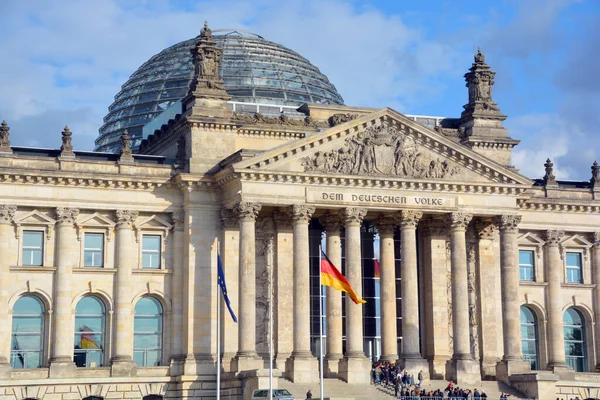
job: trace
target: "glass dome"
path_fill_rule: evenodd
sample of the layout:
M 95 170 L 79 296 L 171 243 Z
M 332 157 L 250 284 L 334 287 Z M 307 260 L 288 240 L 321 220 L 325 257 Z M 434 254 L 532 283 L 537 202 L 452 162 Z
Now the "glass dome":
M 297 53 L 283 46 L 266 40 L 260 36 L 248 32 L 227 30 L 213 30 L 213 37 L 219 47 L 224 50 L 219 71 L 228 93 L 232 97 L 231 102 L 277 105 L 289 107 L 274 109 L 283 110 L 299 106 L 305 103 L 314 103 L 343 105 L 343 100 L 326 76 L 306 59 Z M 95 143 L 95 151 L 118 151 L 120 147 L 119 138 L 126 127 L 132 139 L 132 148 L 136 150 L 143 138 L 142 127 L 171 107 L 180 107 L 180 100 L 186 95 L 194 70 L 190 51 L 195 45 L 197 39 L 193 38 L 174 45 L 153 56 L 130 76 L 117 95 L 106 116 Z M 180 112 L 178 108 L 176 113 L 170 110 L 173 115 Z

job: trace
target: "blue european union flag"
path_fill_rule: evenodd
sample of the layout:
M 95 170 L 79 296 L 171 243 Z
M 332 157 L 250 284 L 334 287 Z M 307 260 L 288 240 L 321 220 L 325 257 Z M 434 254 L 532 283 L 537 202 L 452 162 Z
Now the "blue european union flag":
M 236 324 L 238 322 L 236 317 L 231 307 L 229 297 L 228 299 L 227 291 L 224 274 L 221 261 L 220 255 L 218 255 L 218 283 L 220 287 L 226 304 L 233 320 Z

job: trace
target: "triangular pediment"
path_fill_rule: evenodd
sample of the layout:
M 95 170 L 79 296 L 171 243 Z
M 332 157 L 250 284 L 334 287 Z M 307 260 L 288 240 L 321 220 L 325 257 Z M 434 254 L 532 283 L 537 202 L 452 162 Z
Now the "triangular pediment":
M 233 165 L 234 171 L 251 170 L 262 172 L 339 176 L 377 178 L 400 180 L 444 181 L 455 183 L 486 183 L 531 186 L 532 182 L 527 178 L 417 123 L 392 109 L 386 108 L 293 142 L 280 146 Z
M 82 227 L 86 226 L 107 227 L 112 227 L 116 224 L 110 219 L 98 213 L 93 214 L 85 217 L 77 221 L 75 225 Z
M 21 225 L 25 224 L 30 225 L 54 225 L 57 221 L 36 210 L 34 210 L 22 215 L 14 218 L 14 223 L 17 225 Z
M 579 234 L 575 234 L 571 236 L 566 236 L 560 244 L 564 247 L 582 247 L 591 248 L 593 245 L 593 243 L 589 242 L 586 238 Z
M 172 225 L 164 219 L 155 215 L 151 215 L 153 216 L 136 221 L 136 227 L 142 229 L 163 229 L 170 230 L 172 227 Z
M 545 245 L 545 241 L 542 239 L 537 235 L 531 232 L 527 232 L 519 236 L 518 241 L 519 245 L 541 246 Z

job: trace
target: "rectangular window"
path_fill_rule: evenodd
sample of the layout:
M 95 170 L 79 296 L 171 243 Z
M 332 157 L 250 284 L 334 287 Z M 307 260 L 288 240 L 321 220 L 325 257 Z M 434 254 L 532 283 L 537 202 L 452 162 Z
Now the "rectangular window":
M 25 266 L 43 266 L 43 244 L 44 232 L 40 231 L 23 231 L 23 238 L 22 255 L 23 260 L 22 264 Z
M 569 253 L 569 251 L 566 255 L 566 261 L 567 283 L 583 283 L 582 276 L 582 262 L 580 253 Z
M 142 246 L 142 267 L 150 269 L 161 269 L 161 235 L 143 235 Z
M 84 267 L 103 267 L 104 234 L 100 233 L 85 233 L 84 238 Z
M 535 281 L 534 264 L 534 252 L 529 250 L 519 250 L 519 257 L 520 279 L 522 281 Z

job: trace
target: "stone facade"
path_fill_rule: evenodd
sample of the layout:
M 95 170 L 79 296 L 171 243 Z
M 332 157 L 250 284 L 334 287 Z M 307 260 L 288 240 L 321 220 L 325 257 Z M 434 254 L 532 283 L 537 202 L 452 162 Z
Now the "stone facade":
M 217 358 L 222 358 L 222 395 L 245 400 L 267 377 L 269 282 L 273 287 L 274 357 L 275 375 L 300 383 L 318 383 L 318 361 L 311 350 L 310 256 L 309 224 L 318 222 L 326 236 L 328 257 L 341 267 L 343 242 L 347 281 L 362 295 L 361 226 L 372 224 L 380 235 L 382 358 L 434 379 L 451 379 L 467 386 L 488 378 L 501 380 L 534 397 L 544 393 L 576 393 L 571 388 L 600 386 L 600 376 L 593 372 L 600 361 L 600 284 L 600 203 L 594 196 L 594 184 L 566 187 L 559 181 L 533 182 L 510 167 L 510 150 L 516 143 L 500 125 L 504 118 L 491 98 L 492 75 L 480 52 L 467 78 L 470 102 L 460 121 L 467 133 L 461 144 L 390 109 L 375 110 L 306 105 L 302 109 L 311 123 L 282 124 L 274 120 L 236 117 L 225 108 L 227 98 L 214 72 L 219 58 L 206 27 L 194 57 L 199 64 L 194 87 L 184 101 L 184 112 L 141 147 L 156 157 L 132 154 L 125 145 L 121 154 L 89 156 L 71 149 L 71 132 L 65 127 L 62 150 L 41 155 L 9 144 L 7 124 L 3 124 L 0 184 L 0 399 L 155 398 L 214 399 Z M 326 375 L 353 383 L 368 383 L 370 362 L 365 355 L 362 326 L 363 306 L 346 301 L 343 311 L 340 292 L 327 288 Z M 12 338 L 15 303 L 24 296 L 34 296 L 43 304 L 40 368 L 11 368 L 11 361 L 23 356 Z M 99 300 L 104 308 L 102 352 L 92 365 L 77 367 L 76 347 L 78 303 L 89 295 Z M 136 306 L 142 298 L 156 299 L 162 310 L 158 361 L 150 367 L 136 360 Z M 573 307 L 583 319 L 584 374 L 575 372 L 566 361 L 563 313 Z M 522 305 L 536 314 L 537 372 L 523 360 L 520 315 Z M 240 322 L 233 323 L 225 306 L 221 307 L 221 348 L 217 349 L 218 253 L 223 261 L 231 305 Z M 101 234 L 100 261 L 90 267 L 85 234 Z M 40 262 L 34 262 L 24 238 L 30 232 L 42 233 Z M 532 279 L 520 277 L 519 250 L 533 254 Z M 148 264 L 145 236 L 160 238 L 154 265 Z M 567 265 L 573 254 L 581 261 L 579 282 L 573 280 L 573 265 Z M 397 307 L 395 278 L 401 278 L 402 305 Z M 481 143 L 504 143 L 479 151 Z M 400 236 L 399 255 L 394 246 L 394 235 Z M 494 126 L 481 128 L 489 116 Z M 400 259 L 399 277 L 393 266 Z M 343 339 L 342 314 L 347 322 Z

